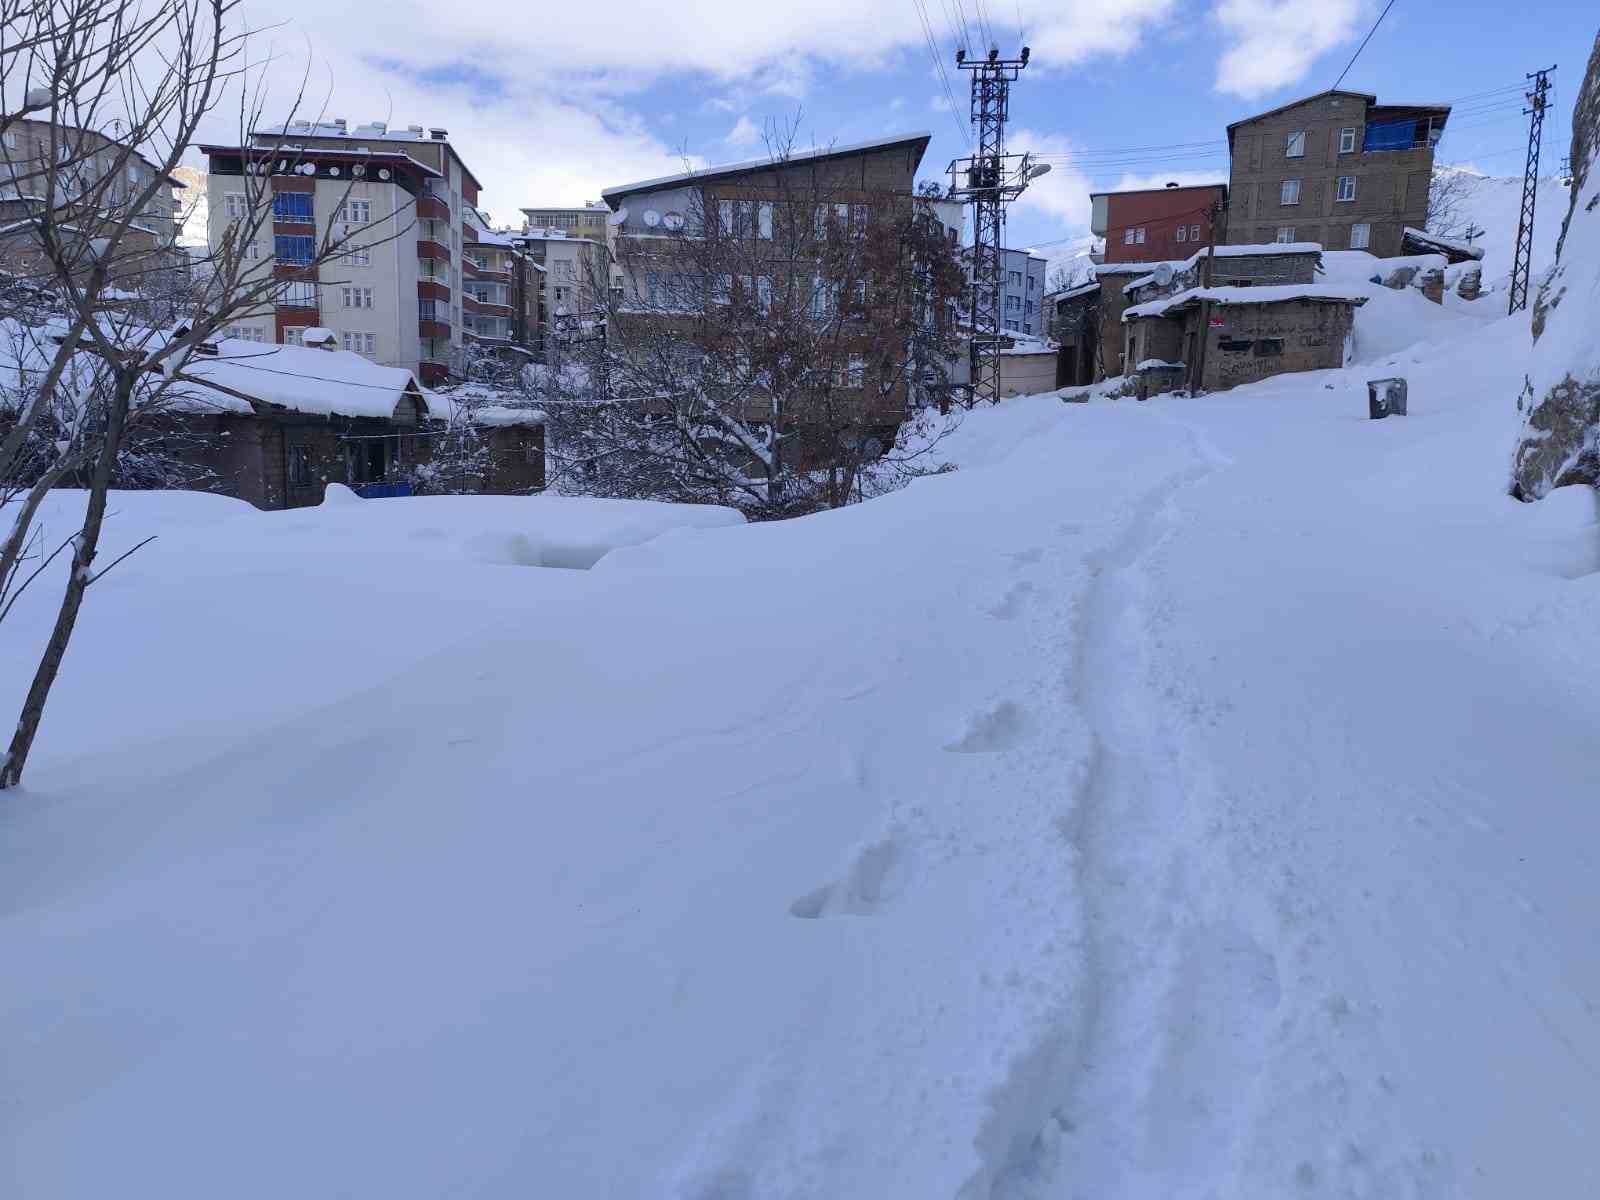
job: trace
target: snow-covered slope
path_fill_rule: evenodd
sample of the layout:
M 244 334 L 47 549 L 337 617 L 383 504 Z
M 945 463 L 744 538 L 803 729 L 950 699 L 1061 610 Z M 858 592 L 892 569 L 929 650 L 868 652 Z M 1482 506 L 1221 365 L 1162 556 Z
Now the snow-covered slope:
M 1470 224 L 1483 231 L 1473 242 L 1484 249 L 1482 282 L 1497 292 L 1503 291 L 1514 260 L 1523 189 L 1522 177 L 1486 176 L 1461 167 L 1440 169 L 1459 178 L 1462 195 L 1458 207 L 1458 224 L 1463 231 Z M 1532 250 L 1532 277 L 1536 279 L 1553 264 L 1561 223 L 1568 206 L 1569 191 L 1557 176 L 1544 176 L 1538 180 Z M 1552 140 L 1547 133 L 1547 144 L 1563 142 L 1560 136 Z
M 504 505 L 397 500 L 261 515 L 204 496 L 128 500 L 113 540 L 164 535 L 94 589 L 24 790 L 0 804 L 0 1035 L 7 1110 L 0 1128 L 0 1176 L 15 1196 L 434 1196 L 616 1198 L 1436 1197 L 1577 1196 L 1600 1191 L 1590 1132 L 1600 1120 L 1600 950 L 1593 913 L 1600 765 L 1600 554 L 1592 493 L 1522 507 L 1502 494 L 1523 325 L 1466 316 L 1393 292 L 1392 327 L 1428 326 L 1432 344 L 1205 398 L 1072 404 L 1038 396 L 972 415 L 949 445 L 961 469 L 845 511 L 761 527 L 677 528 L 608 552 L 588 572 L 509 565 Z M 49 609 L 42 589 L 2 628 L 0 703 L 13 707 Z M 1411 416 L 1366 420 L 1366 377 L 1407 375 Z

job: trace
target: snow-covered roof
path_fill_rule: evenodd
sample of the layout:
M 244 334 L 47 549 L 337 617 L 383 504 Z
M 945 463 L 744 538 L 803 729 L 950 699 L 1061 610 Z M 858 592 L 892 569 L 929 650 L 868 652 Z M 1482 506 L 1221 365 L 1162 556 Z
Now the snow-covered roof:
M 1140 361 L 1135 367 L 1135 371 L 1158 370 L 1180 370 L 1185 369 L 1185 364 L 1181 362 L 1170 362 L 1163 360 L 1151 358 Z
M 1054 294 L 1053 299 L 1057 302 L 1068 300 L 1099 290 L 1101 286 L 1098 280 L 1091 280 L 1082 284 L 1061 291 Z
M 1177 294 L 1130 307 L 1123 314 L 1123 321 L 1140 317 L 1158 317 L 1204 300 L 1223 306 L 1239 306 L 1305 300 L 1321 301 L 1359 305 L 1367 303 L 1367 295 L 1352 289 L 1325 284 L 1289 284 L 1254 287 L 1225 287 L 1193 288 Z
M 405 164 L 428 176 L 443 178 L 443 174 L 436 168 L 402 151 L 374 151 L 363 146 L 345 150 L 296 146 L 281 143 L 273 145 L 263 145 L 244 147 L 233 145 L 203 144 L 196 148 L 206 155 L 245 155 L 265 156 L 280 154 L 287 158 L 307 160 L 332 158 L 342 160 L 354 157 L 364 162 L 382 163 L 386 161 Z
M 720 164 L 618 186 L 602 190 L 602 198 L 608 202 L 632 193 L 756 170 L 762 170 L 793 163 L 820 160 L 918 142 L 925 148 L 932 136 L 931 132 L 924 130 L 893 135 L 861 142 L 793 151 L 779 158 L 771 156 L 728 164 Z
M 1143 261 L 1094 264 L 1093 268 L 1096 278 L 1115 275 L 1144 275 L 1152 272 L 1164 263 L 1159 261 Z M 1181 259 L 1164 262 L 1175 271 L 1182 268 L 1184 264 Z
M 446 413 L 433 411 L 438 399 L 420 388 L 408 369 L 378 365 L 353 352 L 286 345 L 273 345 L 236 339 L 216 341 L 217 355 L 194 354 L 185 365 L 182 373 L 197 382 L 175 384 L 172 393 L 202 408 L 246 413 L 254 410 L 241 396 L 268 405 L 309 415 L 390 418 L 407 394 L 420 401 L 425 415 L 442 420 Z M 228 392 L 203 385 L 212 382 Z
M 485 228 L 477 231 L 476 244 L 509 248 L 513 248 L 512 236 L 519 236 L 507 231 L 498 231 Z
M 408 126 L 404 129 L 390 128 L 386 123 L 375 121 L 365 125 L 351 126 L 342 121 L 322 121 L 292 120 L 278 125 L 258 126 L 251 131 L 251 138 L 275 139 L 306 137 L 360 141 L 413 142 L 440 143 L 449 146 L 448 130 L 437 127 Z M 450 146 L 451 152 L 463 171 L 481 188 L 481 183 L 454 148 Z
M 1181 264 L 1185 268 L 1193 266 L 1201 259 L 1210 255 L 1220 258 L 1230 257 L 1289 255 L 1314 253 L 1319 255 L 1323 249 L 1322 243 L 1310 242 L 1268 243 L 1225 245 L 1203 248 L 1192 255 Z
M 1403 232 L 1403 240 L 1413 242 L 1426 247 L 1434 247 L 1447 254 L 1474 260 L 1481 260 L 1484 255 L 1484 249 L 1462 239 L 1451 238 L 1426 232 L 1412 227 L 1404 227 Z

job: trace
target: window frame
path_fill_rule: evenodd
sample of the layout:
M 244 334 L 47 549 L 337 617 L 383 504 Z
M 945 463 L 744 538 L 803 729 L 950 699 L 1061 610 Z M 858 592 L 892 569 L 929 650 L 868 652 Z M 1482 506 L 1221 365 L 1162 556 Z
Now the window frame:
M 1357 177 L 1353 175 L 1337 176 L 1335 201 L 1339 203 L 1355 202 L 1357 196 Z M 1348 195 L 1344 194 L 1348 183 Z
M 1279 226 L 1276 227 L 1274 244 L 1291 244 L 1295 242 L 1296 226 Z
M 1354 153 L 1358 148 L 1357 127 L 1344 127 L 1339 130 L 1339 145 L 1338 154 Z
M 1307 138 L 1307 134 L 1305 130 L 1287 133 L 1284 154 L 1285 159 L 1304 158 Z
M 1300 204 L 1302 193 L 1302 180 L 1298 178 L 1280 180 L 1280 207 L 1294 207 Z
M 1355 250 L 1370 250 L 1371 242 L 1371 222 L 1357 222 L 1350 225 L 1349 248 Z M 1356 233 L 1358 229 L 1362 231 L 1360 245 L 1356 241 Z

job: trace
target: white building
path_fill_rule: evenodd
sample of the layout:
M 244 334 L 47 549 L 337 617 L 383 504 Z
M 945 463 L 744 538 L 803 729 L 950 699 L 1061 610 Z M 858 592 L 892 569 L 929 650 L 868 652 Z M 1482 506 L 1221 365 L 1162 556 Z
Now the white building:
M 466 213 L 478 203 L 479 183 L 452 148 L 445 129 L 416 126 L 391 131 L 382 122 L 352 128 L 340 119 L 326 123 L 293 122 L 287 127 L 253 131 L 248 146 L 203 146 L 208 158 L 208 242 L 215 249 L 231 224 L 244 218 L 250 195 L 273 212 L 246 253 L 281 282 L 275 304 L 239 321 L 232 330 L 237 337 L 295 345 L 304 328 L 319 326 L 338 332 L 343 347 L 382 364 L 411 369 L 427 385 L 447 375 L 452 353 L 463 343 L 463 246 L 477 237 Z M 351 238 L 354 252 L 308 273 L 307 266 L 331 229 L 335 238 Z M 247 188 L 247 172 L 259 181 Z

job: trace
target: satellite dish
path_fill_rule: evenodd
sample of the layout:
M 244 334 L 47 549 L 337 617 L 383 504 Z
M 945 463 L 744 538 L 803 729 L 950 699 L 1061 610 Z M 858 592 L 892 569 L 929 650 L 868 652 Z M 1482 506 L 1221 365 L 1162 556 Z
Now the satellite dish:
M 643 219 L 644 223 L 647 227 L 654 228 L 660 225 L 662 219 L 660 214 L 655 209 L 647 209 L 643 215 Z
M 337 165 L 328 167 L 330 176 L 337 177 L 341 174 L 340 169 Z
M 668 230 L 675 231 L 681 230 L 685 224 L 683 215 L 680 212 L 672 211 L 667 213 L 663 219 L 663 224 Z
M 316 172 L 314 164 L 308 163 L 302 163 L 298 169 L 302 175 L 312 175 Z
M 1153 277 L 1156 284 L 1163 287 L 1167 286 L 1172 282 L 1173 270 L 1169 263 L 1161 263 L 1156 266 L 1153 272 Z
M 388 180 L 390 177 L 390 171 L 386 168 L 380 168 L 378 173 L 381 180 Z
M 354 177 L 359 178 L 364 177 L 366 173 L 366 167 L 361 164 L 357 164 L 351 167 L 351 172 Z
M 608 217 L 608 224 L 612 226 L 620 226 L 625 222 L 628 215 L 628 209 L 625 207 L 619 209 Z

